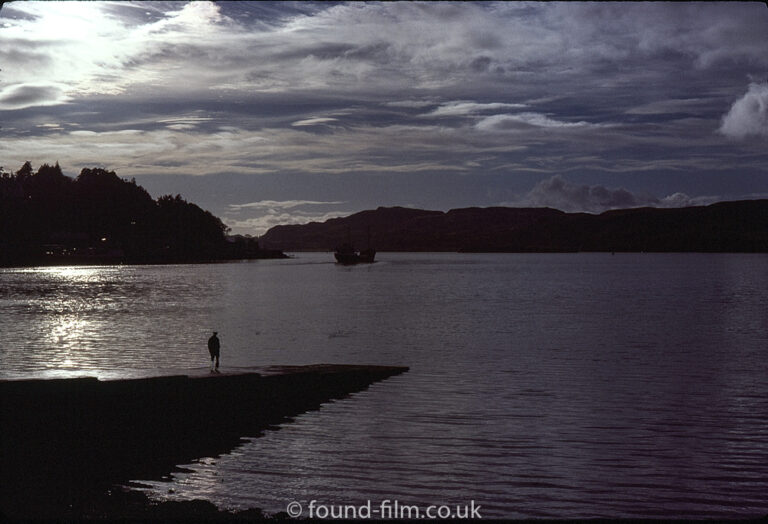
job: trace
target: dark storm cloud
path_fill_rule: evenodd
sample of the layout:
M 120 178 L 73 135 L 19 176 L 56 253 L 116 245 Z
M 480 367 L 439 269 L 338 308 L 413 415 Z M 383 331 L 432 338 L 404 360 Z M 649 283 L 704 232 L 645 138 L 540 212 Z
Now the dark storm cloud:
M 2 10 L 2 17 L 14 20 L 22 20 L 33 21 L 39 17 L 24 11 L 23 9 L 17 9 L 12 2 L 2 2 L 0 5 L 0 10 Z
M 301 1 L 272 1 L 244 2 L 236 1 L 222 1 L 216 2 L 223 14 L 234 20 L 238 20 L 244 24 L 264 24 L 272 26 L 284 24 L 299 16 L 308 16 L 340 3 L 330 1 L 322 3 Z
M 0 49 L 0 63 L 7 67 L 11 64 L 19 64 L 30 65 L 32 64 L 36 67 L 43 67 L 50 62 L 50 57 L 43 52 L 37 52 L 32 50 L 27 46 L 27 42 L 17 40 L 12 48 Z
M 47 105 L 61 102 L 63 98 L 62 94 L 62 90 L 57 87 L 51 86 L 20 85 L 6 88 L 0 91 L 0 109 L 19 109 L 31 106 Z

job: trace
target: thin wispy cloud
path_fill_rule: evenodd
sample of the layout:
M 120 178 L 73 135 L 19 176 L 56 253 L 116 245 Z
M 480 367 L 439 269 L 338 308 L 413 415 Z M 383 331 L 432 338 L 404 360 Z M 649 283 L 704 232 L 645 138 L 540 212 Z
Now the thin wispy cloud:
M 452 116 L 471 115 L 489 112 L 495 112 L 500 110 L 524 108 L 526 104 L 508 103 L 482 103 L 462 101 L 457 101 L 453 102 L 445 103 L 426 115 L 435 117 L 442 116 Z
M 290 209 L 303 206 L 336 205 L 344 204 L 345 202 L 341 201 L 333 202 L 325 202 L 302 200 L 279 201 L 269 200 L 263 200 L 261 201 L 242 204 L 230 204 L 229 208 L 233 210 L 252 209 Z
M 556 119 L 544 114 L 529 112 L 515 114 L 506 114 L 494 115 L 484 118 L 475 125 L 477 129 L 485 131 L 494 131 L 517 130 L 528 127 L 551 128 L 561 129 L 564 128 L 589 128 L 605 126 L 611 124 L 593 124 L 583 121 L 569 122 Z
M 313 126 L 317 125 L 328 124 L 338 122 L 338 118 L 324 117 L 316 117 L 314 118 L 310 118 L 294 122 L 291 125 L 295 127 Z

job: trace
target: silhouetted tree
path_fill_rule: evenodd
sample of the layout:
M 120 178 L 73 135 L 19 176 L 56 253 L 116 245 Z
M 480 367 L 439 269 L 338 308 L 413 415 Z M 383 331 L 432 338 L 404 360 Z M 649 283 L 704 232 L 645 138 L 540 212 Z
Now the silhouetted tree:
M 118 177 L 116 173 L 102 168 L 84 168 L 75 180 L 65 176 L 57 162 L 54 166 L 43 164 L 34 175 L 30 163 L 26 162 L 15 174 L 0 172 L 0 263 L 34 261 L 46 244 L 79 245 L 86 252 L 93 252 L 93 246 L 109 246 L 124 252 L 124 261 L 132 262 L 193 261 L 226 258 L 229 254 L 225 233 L 228 229 L 217 217 L 176 195 L 161 197 L 156 201 L 133 179 L 129 182 Z
M 115 172 L 99 168 L 83 168 L 75 183 L 75 200 L 79 213 L 76 228 L 85 233 L 93 240 L 105 238 L 110 242 L 118 245 L 131 254 L 150 248 L 152 232 L 154 228 L 156 205 L 146 190 L 140 186 L 126 182 L 118 177 Z
M 32 240 L 45 241 L 55 232 L 68 230 L 71 226 L 73 210 L 71 197 L 72 179 L 64 176 L 58 164 L 54 166 L 42 164 L 34 175 L 26 176 L 28 162 L 22 169 L 23 171 L 18 177 L 24 192 L 25 204 L 24 216 L 26 223 L 27 234 Z
M 22 183 L 25 178 L 29 177 L 33 173 L 33 169 L 30 162 L 26 161 L 20 169 L 16 173 L 17 177 Z
M 213 258 L 224 248 L 226 240 L 225 235 L 227 228 L 217 217 L 193 204 L 186 201 L 177 194 L 176 196 L 166 195 L 159 198 L 157 202 L 159 209 L 159 225 L 164 243 L 163 248 L 166 252 L 175 257 L 191 257 Z

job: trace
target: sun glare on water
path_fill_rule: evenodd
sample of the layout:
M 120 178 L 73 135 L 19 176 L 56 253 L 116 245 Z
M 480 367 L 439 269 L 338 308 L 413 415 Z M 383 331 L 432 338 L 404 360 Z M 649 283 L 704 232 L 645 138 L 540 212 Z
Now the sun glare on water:
M 99 286 L 105 285 L 121 271 L 120 266 L 58 266 L 54 267 L 30 268 L 21 271 L 45 276 L 46 285 L 41 288 L 42 296 L 38 307 L 46 312 L 40 319 L 39 329 L 46 356 L 44 376 L 61 378 L 74 376 L 93 375 L 92 371 L 98 368 L 99 364 L 98 354 L 93 351 L 95 345 L 103 336 L 104 323 L 99 318 L 103 305 L 99 303 Z

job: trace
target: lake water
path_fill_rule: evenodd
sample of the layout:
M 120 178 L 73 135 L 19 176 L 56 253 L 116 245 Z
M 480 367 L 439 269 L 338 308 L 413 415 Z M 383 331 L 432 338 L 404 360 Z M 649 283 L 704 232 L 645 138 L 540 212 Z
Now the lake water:
M 206 341 L 212 330 L 220 331 L 223 369 L 234 370 L 281 364 L 345 363 L 409 365 L 410 371 L 299 417 L 223 456 L 202 459 L 167 482 L 150 482 L 155 497 L 176 499 L 205 498 L 225 508 L 260 507 L 270 512 L 284 511 L 289 502 L 324 504 L 379 505 L 384 499 L 414 506 L 479 504 L 482 517 L 538 518 L 641 517 L 758 517 L 768 512 L 768 256 L 687 254 L 379 254 L 376 264 L 351 267 L 335 265 L 330 253 L 314 253 L 283 260 L 204 265 L 0 269 L 0 378 L 82 376 L 115 377 L 204 372 L 208 364 Z

